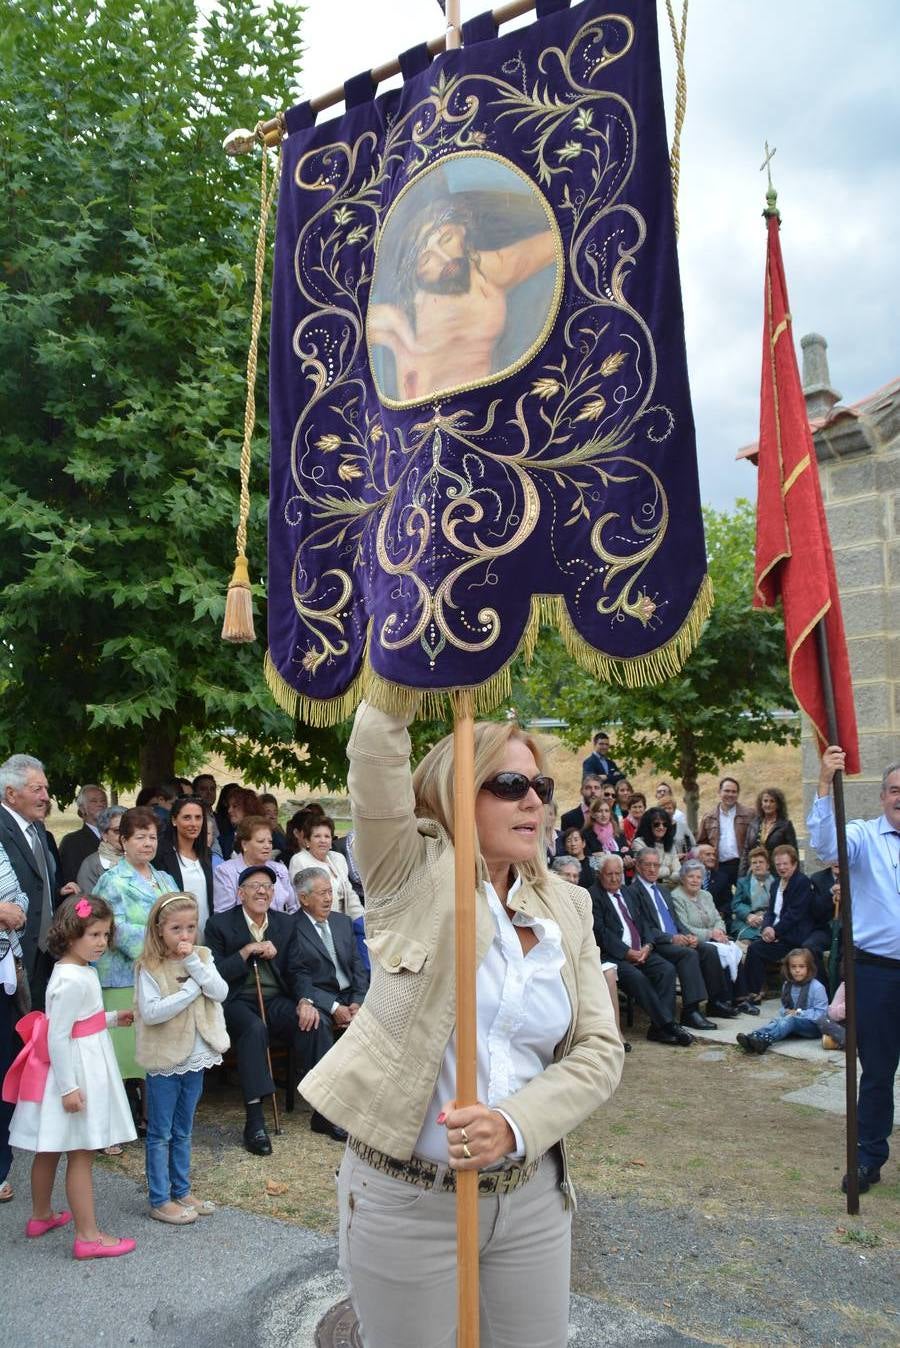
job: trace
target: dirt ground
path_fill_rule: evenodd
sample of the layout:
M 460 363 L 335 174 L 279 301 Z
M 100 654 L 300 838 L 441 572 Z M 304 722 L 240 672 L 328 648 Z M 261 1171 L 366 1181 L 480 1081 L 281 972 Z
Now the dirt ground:
M 811 1062 L 774 1055 L 751 1060 L 731 1046 L 695 1044 L 687 1050 L 647 1043 L 643 1023 L 638 1019 L 627 1035 L 633 1044 L 617 1095 L 570 1136 L 569 1154 L 577 1192 L 688 1208 L 717 1220 L 736 1210 L 795 1219 L 799 1195 L 804 1213 L 832 1223 L 834 1242 L 855 1238 L 847 1232 L 865 1230 L 864 1241 L 900 1250 L 900 1170 L 892 1164 L 873 1198 L 865 1203 L 863 1219 L 848 1220 L 839 1186 L 844 1167 L 843 1119 L 818 1109 L 782 1100 L 781 1095 L 811 1083 L 823 1069 Z M 218 1201 L 332 1234 L 336 1225 L 334 1174 L 341 1152 L 340 1145 L 310 1131 L 308 1110 L 301 1100 L 292 1115 L 283 1111 L 283 1091 L 278 1096 L 284 1134 L 275 1138 L 272 1158 L 253 1158 L 240 1147 L 243 1112 L 237 1087 L 217 1073 L 211 1076 L 198 1112 L 194 1138 L 195 1191 Z M 143 1173 L 143 1148 L 133 1143 L 115 1164 L 138 1179 Z M 661 1184 L 660 1149 L 677 1156 L 677 1164 L 667 1166 Z M 713 1061 L 703 1055 L 709 1048 L 723 1053 Z

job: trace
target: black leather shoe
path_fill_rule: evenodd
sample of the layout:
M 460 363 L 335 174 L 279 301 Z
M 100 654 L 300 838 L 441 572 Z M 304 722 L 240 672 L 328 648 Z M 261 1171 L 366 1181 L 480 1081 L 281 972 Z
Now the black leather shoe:
M 705 1031 L 718 1029 L 718 1025 L 711 1021 L 701 1014 L 699 1010 L 695 1009 L 681 1016 L 681 1025 L 692 1029 Z
M 264 1127 L 252 1131 L 245 1128 L 243 1135 L 243 1143 L 246 1150 L 252 1154 L 260 1156 L 267 1156 L 272 1154 L 272 1146 L 271 1141 Z
M 739 1011 L 732 1005 L 714 1001 L 707 1002 L 707 1013 L 721 1018 L 728 1019 L 738 1017 Z
M 652 1025 L 648 1028 L 647 1035 L 647 1039 L 652 1042 L 662 1043 L 670 1045 L 677 1045 L 679 1041 L 673 1031 L 668 1027 L 659 1027 Z
M 338 1142 L 346 1142 L 348 1135 L 347 1131 L 332 1123 L 318 1112 L 314 1112 L 311 1118 L 310 1127 L 313 1132 L 325 1135 Z
M 647 1034 L 647 1040 L 672 1046 L 678 1046 L 693 1042 L 693 1038 L 673 1022 L 668 1025 L 660 1027 L 650 1025 Z
M 858 1193 L 865 1193 L 874 1185 L 880 1182 L 881 1176 L 880 1169 L 875 1167 L 867 1167 L 859 1165 L 857 1169 L 858 1185 Z M 848 1186 L 848 1176 L 844 1175 L 841 1184 L 841 1191 L 846 1194 Z
M 739 1033 L 736 1037 L 736 1041 L 745 1052 L 751 1054 L 764 1054 L 768 1048 L 768 1044 L 764 1041 L 760 1039 L 754 1034 L 748 1035 L 744 1033 Z

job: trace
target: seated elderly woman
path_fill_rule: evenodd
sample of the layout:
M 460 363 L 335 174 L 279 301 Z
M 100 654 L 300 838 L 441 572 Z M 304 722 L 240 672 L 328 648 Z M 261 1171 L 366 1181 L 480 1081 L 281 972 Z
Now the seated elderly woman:
M 334 849 L 335 823 L 329 816 L 310 814 L 303 837 L 303 845 L 290 859 L 289 871 L 292 881 L 301 870 L 313 867 L 324 869 L 328 874 L 331 881 L 335 911 L 346 915 L 355 920 L 364 916 L 365 910 L 356 891 L 350 881 L 346 857 Z
M 794 948 L 804 947 L 812 951 L 819 965 L 820 978 L 825 981 L 821 954 L 829 945 L 830 900 L 826 903 L 805 874 L 800 870 L 798 854 L 792 846 L 785 844 L 775 848 L 772 857 L 776 873 L 769 890 L 769 904 L 763 917 L 759 940 L 752 943 L 747 950 L 746 971 L 747 987 L 754 1000 L 760 1000 L 765 986 L 768 965 L 781 963 Z
M 97 827 L 100 831 L 100 843 L 96 851 L 85 857 L 78 870 L 76 882 L 80 893 L 88 895 L 93 894 L 95 885 L 103 873 L 119 863 L 123 854 L 120 832 L 121 818 L 125 812 L 125 808 L 121 806 L 110 806 L 97 813 Z
M 664 809 L 659 806 L 654 806 L 645 812 L 636 831 L 632 844 L 632 851 L 636 857 L 645 847 L 654 847 L 660 859 L 658 883 L 664 888 L 669 889 L 678 882 L 680 862 L 675 846 L 675 824 Z
M 765 913 L 769 905 L 769 892 L 772 880 L 772 875 L 769 866 L 769 855 L 765 847 L 756 847 L 749 852 L 749 872 L 739 878 L 731 905 L 730 934 L 734 940 L 751 942 L 760 938 Z
M 410 738 L 403 722 L 362 702 L 348 746 L 355 849 L 367 897 L 366 922 L 373 977 L 367 999 L 335 1047 L 303 1080 L 299 1089 L 315 1109 L 351 1134 L 338 1181 L 340 1265 L 348 1280 L 366 1348 L 444 1348 L 456 1339 L 455 1179 L 458 1169 L 479 1171 L 481 1317 L 498 1341 L 533 1348 L 565 1344 L 568 1338 L 571 1195 L 563 1138 L 610 1097 L 619 1080 L 624 1054 L 593 937 L 588 894 L 547 871 L 542 842 L 543 803 L 553 795 L 537 742 L 510 721 L 475 725 L 475 776 L 478 1103 L 457 1108 L 454 952 L 453 738 L 442 739 L 410 775 Z
M 671 892 L 671 904 L 680 923 L 701 942 L 713 944 L 724 972 L 732 987 L 732 1000 L 738 1004 L 738 1010 L 745 995 L 745 985 L 742 965 L 743 949 L 729 937 L 722 924 L 722 918 L 711 894 L 702 888 L 705 869 L 700 860 L 688 858 L 680 867 L 679 882 Z
M 238 893 L 239 877 L 248 866 L 267 866 L 275 876 L 272 910 L 295 914 L 299 907 L 287 868 L 282 862 L 272 860 L 273 847 L 271 827 L 263 816 L 248 815 L 239 821 L 235 835 L 235 852 L 231 858 L 216 868 L 213 875 L 213 900 L 215 913 L 227 911 L 237 906 L 241 901 Z

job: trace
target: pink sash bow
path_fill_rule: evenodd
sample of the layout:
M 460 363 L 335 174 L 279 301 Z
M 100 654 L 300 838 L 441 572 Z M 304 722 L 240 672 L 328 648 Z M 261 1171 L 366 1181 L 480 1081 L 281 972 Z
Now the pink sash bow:
M 20 1101 L 40 1102 L 43 1098 L 50 1064 L 47 1038 L 49 1021 L 43 1012 L 33 1011 L 18 1021 L 15 1029 L 24 1042 L 24 1046 L 11 1065 L 3 1081 L 2 1098 L 4 1102 L 14 1104 Z M 73 1023 L 71 1038 L 89 1037 L 106 1029 L 106 1012 L 102 1010 L 83 1020 Z

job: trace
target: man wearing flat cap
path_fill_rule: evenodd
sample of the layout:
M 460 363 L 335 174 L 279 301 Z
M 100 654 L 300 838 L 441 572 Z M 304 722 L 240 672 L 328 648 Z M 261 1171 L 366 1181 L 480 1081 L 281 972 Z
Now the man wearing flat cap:
M 265 864 L 246 867 L 238 876 L 238 906 L 210 917 L 204 936 L 218 970 L 230 987 L 224 1006 L 225 1020 L 237 1058 L 238 1073 L 247 1111 L 243 1138 L 246 1149 L 256 1155 L 270 1155 L 272 1148 L 264 1123 L 263 1099 L 276 1089 L 267 1062 L 267 1048 L 270 1040 L 293 1044 L 301 1074 L 306 1071 L 326 1052 L 331 1042 L 315 1003 L 311 971 L 298 939 L 296 916 L 270 911 L 277 877 L 273 869 Z M 265 1018 L 260 1016 L 257 973 L 264 1003 Z

